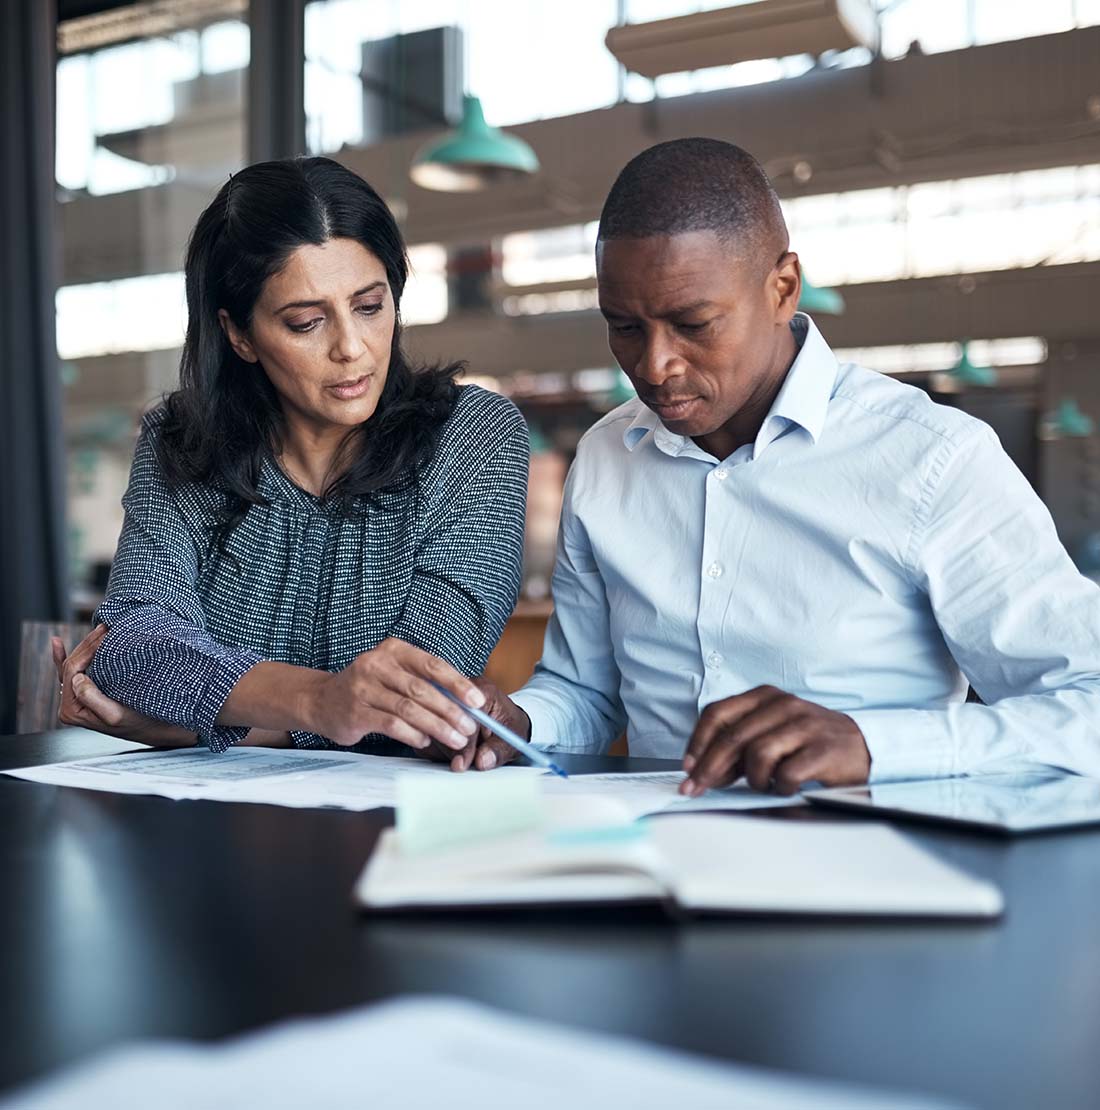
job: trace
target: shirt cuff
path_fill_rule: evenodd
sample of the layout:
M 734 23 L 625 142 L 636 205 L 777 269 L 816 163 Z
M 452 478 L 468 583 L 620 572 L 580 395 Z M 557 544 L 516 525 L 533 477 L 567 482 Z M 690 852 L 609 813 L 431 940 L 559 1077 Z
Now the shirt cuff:
M 524 688 L 508 697 L 525 712 L 531 721 L 531 744 L 538 749 L 578 754 L 604 754 L 605 749 L 599 742 L 587 739 L 584 720 L 562 708 L 562 698 L 532 689 Z
M 948 777 L 958 774 L 956 749 L 947 725 L 947 715 L 942 711 L 899 708 L 855 710 L 847 713 L 861 731 L 871 758 L 869 782 L 877 782 Z
M 205 743 L 212 752 L 221 752 L 244 739 L 249 731 L 249 726 L 221 726 L 216 723 L 216 719 L 233 688 L 242 677 L 264 658 L 260 654 L 247 650 L 240 650 L 211 659 L 207 673 L 194 684 L 197 688 L 194 713 L 194 725 L 199 734 L 200 742 Z

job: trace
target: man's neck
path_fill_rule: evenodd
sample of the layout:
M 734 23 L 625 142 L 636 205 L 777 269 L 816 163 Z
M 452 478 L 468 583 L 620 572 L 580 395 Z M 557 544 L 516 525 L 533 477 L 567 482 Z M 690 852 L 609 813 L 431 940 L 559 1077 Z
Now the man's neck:
M 719 460 L 725 459 L 741 447 L 754 442 L 782 387 L 788 373 L 801 348 L 789 327 L 777 346 L 769 373 L 762 378 L 760 389 L 725 424 L 709 434 L 692 438 L 698 446 Z

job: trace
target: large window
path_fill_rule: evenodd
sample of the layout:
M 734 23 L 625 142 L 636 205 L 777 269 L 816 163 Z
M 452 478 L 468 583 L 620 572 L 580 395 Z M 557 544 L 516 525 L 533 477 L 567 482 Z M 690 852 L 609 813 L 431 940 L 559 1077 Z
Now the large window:
M 69 465 L 70 546 L 75 582 L 90 585 L 113 555 L 121 522 L 120 501 L 140 413 L 174 383 L 185 321 L 181 266 L 187 238 L 199 212 L 228 174 L 242 167 L 245 157 L 245 89 L 250 35 L 239 0 L 204 0 L 159 11 L 138 7 L 65 23 L 60 27 L 57 75 L 57 157 L 61 267 L 57 306 L 57 336 L 65 389 L 65 423 Z

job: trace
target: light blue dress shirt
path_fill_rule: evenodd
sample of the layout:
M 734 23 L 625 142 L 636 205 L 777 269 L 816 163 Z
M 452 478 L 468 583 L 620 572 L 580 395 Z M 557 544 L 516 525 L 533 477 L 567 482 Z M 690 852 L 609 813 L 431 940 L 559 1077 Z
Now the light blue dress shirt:
M 838 361 L 810 318 L 799 314 L 791 325 L 802 348 L 755 440 L 721 461 L 667 428 L 637 399 L 618 407 L 584 435 L 567 481 L 553 582 L 554 609 L 537 673 L 513 699 L 530 715 L 536 744 L 565 751 L 602 752 L 626 726 L 631 754 L 679 758 L 704 706 L 766 683 L 851 716 L 868 742 L 872 781 L 1055 767 L 1100 777 L 1100 588 L 1075 571 L 1045 507 L 985 424 L 881 373 Z M 968 680 L 986 704 L 965 703 Z

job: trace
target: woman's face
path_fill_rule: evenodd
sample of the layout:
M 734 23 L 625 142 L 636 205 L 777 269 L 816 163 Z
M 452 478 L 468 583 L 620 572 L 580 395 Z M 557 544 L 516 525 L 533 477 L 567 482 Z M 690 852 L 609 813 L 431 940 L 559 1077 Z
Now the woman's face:
M 303 422 L 317 431 L 357 426 L 374 414 L 387 377 L 395 324 L 395 306 L 382 261 L 354 239 L 334 238 L 320 246 L 306 245 L 295 250 L 282 270 L 268 280 L 255 306 L 249 331 L 238 330 L 224 310 L 218 315 L 234 349 L 246 361 L 259 363 L 277 392 L 288 420 Z

